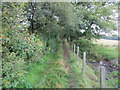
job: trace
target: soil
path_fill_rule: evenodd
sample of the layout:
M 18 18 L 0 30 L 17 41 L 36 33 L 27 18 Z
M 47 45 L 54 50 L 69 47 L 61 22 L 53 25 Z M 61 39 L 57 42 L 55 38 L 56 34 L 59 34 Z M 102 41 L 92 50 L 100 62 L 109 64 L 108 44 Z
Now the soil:
M 102 60 L 100 61 L 104 63 L 102 64 L 106 69 L 106 71 L 108 74 L 114 71 L 118 71 L 116 70 L 120 71 L 120 69 L 119 69 L 117 64 L 113 63 L 115 60 L 118 60 L 118 58 L 114 59 L 108 60 Z M 88 62 L 91 64 L 95 67 L 98 67 L 99 66 L 99 62 Z
M 68 59 L 69 58 L 68 49 L 63 41 L 63 47 L 64 59 Z

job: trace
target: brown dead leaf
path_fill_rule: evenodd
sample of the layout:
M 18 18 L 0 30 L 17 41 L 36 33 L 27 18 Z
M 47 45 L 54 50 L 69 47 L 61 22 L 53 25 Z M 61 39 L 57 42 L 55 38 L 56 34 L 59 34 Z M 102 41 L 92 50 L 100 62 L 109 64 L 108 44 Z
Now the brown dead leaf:
M 55 83 L 55 84 L 57 88 L 61 88 L 61 86 L 57 83 Z

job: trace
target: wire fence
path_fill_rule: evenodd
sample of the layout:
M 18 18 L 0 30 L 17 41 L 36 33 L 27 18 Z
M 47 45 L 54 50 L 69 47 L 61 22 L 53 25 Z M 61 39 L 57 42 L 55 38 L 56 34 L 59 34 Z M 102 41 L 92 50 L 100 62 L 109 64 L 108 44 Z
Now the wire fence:
M 90 65 L 92 68 L 93 69 L 97 71 L 99 74 L 100 72 L 100 66 L 103 66 L 102 62 L 97 64 L 99 65 L 97 67 L 92 64 L 88 61 L 86 59 L 86 64 Z M 105 79 L 109 81 L 113 86 L 119 90 L 120 90 L 120 87 L 119 89 L 118 85 L 116 85 L 114 81 L 110 79 L 111 78 L 107 75 L 109 74 L 105 74 Z M 76 48 L 75 47 L 71 49 L 75 49 L 71 51 L 74 51 L 75 55 L 77 53 L 79 53 L 79 56 L 82 56 L 82 54 L 84 58 L 84 56 L 83 52 L 79 50 L 79 52 L 76 52 Z M 74 46 L 75 46 L 75 45 L 74 44 Z M 88 55 L 88 52 L 87 53 Z M 105 66 L 105 68 L 106 68 L 106 67 Z M 107 67 L 107 69 L 108 69 L 108 68 Z
M 112 81 L 108 75 L 107 73 L 105 76 L 106 80 L 108 80 L 113 86 L 119 90 L 120 90 L 120 88 L 115 84 L 113 80 Z M 87 61 L 88 65 L 89 65 L 93 68 L 95 69 L 93 70 L 97 70 L 100 74 L 100 72 L 99 68 L 97 68 L 93 65 Z

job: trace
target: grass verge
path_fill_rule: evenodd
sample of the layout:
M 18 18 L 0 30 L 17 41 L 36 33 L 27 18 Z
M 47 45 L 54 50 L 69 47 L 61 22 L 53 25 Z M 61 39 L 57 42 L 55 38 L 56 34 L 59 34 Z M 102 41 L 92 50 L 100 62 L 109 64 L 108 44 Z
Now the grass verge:
M 28 67 L 28 73 L 26 77 L 27 77 L 28 82 L 30 82 L 30 84 L 31 84 L 33 88 L 63 88 L 68 87 L 67 84 L 68 80 L 67 82 L 67 74 L 64 69 L 63 66 L 65 64 L 60 63 L 62 62 L 62 58 L 60 54 L 58 53 L 49 53 L 46 55 L 42 57 L 44 58 L 41 58 L 45 61 L 43 63 L 39 62 L 35 63 L 31 63 Z

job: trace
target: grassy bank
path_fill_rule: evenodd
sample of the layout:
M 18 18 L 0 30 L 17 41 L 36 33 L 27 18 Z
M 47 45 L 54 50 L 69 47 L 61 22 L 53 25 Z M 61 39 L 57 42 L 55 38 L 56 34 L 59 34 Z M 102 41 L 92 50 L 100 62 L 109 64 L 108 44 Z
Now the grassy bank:
M 69 49 L 70 58 L 69 60 L 65 60 L 63 56 L 63 52 L 62 45 L 60 45 L 57 53 L 49 53 L 45 55 L 42 57 L 43 61 L 44 62 L 38 62 L 29 64 L 28 67 L 28 74 L 26 76 L 28 82 L 30 83 L 31 87 L 36 88 L 68 88 L 69 86 L 69 82 L 70 80 L 74 81 L 71 83 L 75 88 L 79 87 L 78 88 L 82 87 L 85 88 L 99 87 L 99 82 L 97 82 L 97 76 L 95 75 L 95 71 L 93 70 L 88 66 L 86 68 L 86 73 L 84 77 L 82 75 L 82 61 L 79 57 L 79 61 L 76 61 L 75 57 L 71 51 Z M 65 68 L 67 67 L 65 66 L 69 66 L 70 68 L 69 70 Z M 71 71 L 71 75 L 70 73 Z
M 39 62 L 35 63 L 31 63 L 28 67 L 29 71 L 28 69 L 27 79 L 34 88 L 63 88 L 68 87 L 67 84 L 67 74 L 64 69 L 61 63 L 59 63 L 63 61 L 61 61 L 62 59 L 63 58 L 59 55 L 58 51 L 57 53 L 48 53 L 48 54 L 43 56 L 42 58 L 44 61 L 43 63 Z

